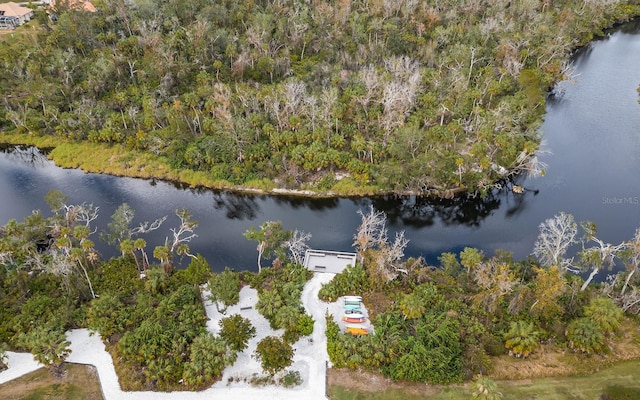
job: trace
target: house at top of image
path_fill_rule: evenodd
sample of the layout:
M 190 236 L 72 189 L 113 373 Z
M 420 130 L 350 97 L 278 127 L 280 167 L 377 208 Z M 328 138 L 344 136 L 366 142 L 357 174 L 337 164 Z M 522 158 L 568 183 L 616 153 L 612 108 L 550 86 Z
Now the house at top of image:
M 45 5 L 45 9 L 49 17 L 53 22 L 57 21 L 60 13 L 69 11 L 94 13 L 98 11 L 90 1 L 82 0 L 42 0 Z
M 24 7 L 14 2 L 9 2 L 7 3 L 0 3 L 0 29 L 13 29 L 23 24 L 28 21 L 33 17 L 34 12 L 31 8 Z
M 95 7 L 90 1 L 80 0 L 47 0 L 43 3 L 48 4 L 47 9 L 56 13 L 63 11 L 79 11 L 90 12 L 92 13 L 98 11 Z

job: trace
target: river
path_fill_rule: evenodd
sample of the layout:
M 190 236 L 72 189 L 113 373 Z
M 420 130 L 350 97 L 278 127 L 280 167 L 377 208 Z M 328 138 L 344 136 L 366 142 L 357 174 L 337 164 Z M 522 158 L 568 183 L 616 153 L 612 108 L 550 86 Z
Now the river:
M 168 215 L 168 219 L 158 232 L 145 238 L 150 248 L 162 244 L 178 220 L 173 211 L 185 206 L 199 222 L 198 235 L 190 244 L 192 251 L 202 253 L 217 272 L 226 266 L 239 270 L 256 270 L 256 243 L 245 240 L 243 233 L 251 226 L 258 226 L 268 220 L 281 220 L 285 229 L 296 229 L 313 234 L 309 246 L 319 249 L 349 251 L 360 220 L 357 210 L 365 210 L 371 205 L 387 213 L 390 237 L 402 230 L 410 241 L 405 256 L 423 256 L 430 263 L 436 263 L 438 254 L 447 251 L 457 252 L 468 246 L 481 249 L 489 256 L 497 249 L 513 252 L 515 259 L 526 258 L 532 251 L 540 223 L 561 211 L 573 214 L 577 220 L 592 220 L 597 224 L 599 237 L 608 242 L 617 243 L 631 238 L 640 224 L 640 108 L 636 89 L 640 83 L 640 23 L 636 22 L 617 29 L 577 51 L 573 59 L 575 70 L 572 79 L 558 84 L 547 106 L 542 129 L 547 154 L 540 156 L 548 166 L 545 177 L 519 182 L 528 190 L 523 194 L 515 194 L 506 189 L 497 190 L 485 199 L 438 200 L 415 197 L 394 197 L 355 199 L 305 199 L 281 196 L 239 195 L 219 191 L 184 189 L 165 182 L 108 176 L 58 168 L 33 150 L 11 150 L 0 153 L 0 223 L 22 218 L 34 209 L 49 210 L 43 198 L 50 189 L 62 190 L 70 199 L 70 203 L 88 202 L 100 207 L 99 227 L 105 227 L 113 211 L 125 201 L 136 210 L 136 223 Z M 115 250 L 103 244 L 98 247 L 104 256 L 116 254 Z

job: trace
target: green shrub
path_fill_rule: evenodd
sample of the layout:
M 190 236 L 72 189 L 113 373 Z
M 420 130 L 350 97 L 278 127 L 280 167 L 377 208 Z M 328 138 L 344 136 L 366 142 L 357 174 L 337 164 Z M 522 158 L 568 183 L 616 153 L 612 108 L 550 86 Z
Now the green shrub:
M 312 334 L 313 333 L 314 325 L 314 320 L 311 316 L 307 314 L 302 314 L 298 320 L 298 328 L 297 326 L 298 331 L 301 336 L 307 336 Z
M 131 321 L 128 308 L 123 304 L 117 296 L 110 294 L 106 294 L 98 298 L 93 300 L 90 305 L 87 312 L 87 317 L 89 328 L 100 333 L 103 338 L 107 338 L 116 333 L 124 333 L 126 329 L 130 326 Z
M 258 343 L 255 353 L 256 357 L 260 360 L 263 370 L 273 376 L 276 373 L 291 365 L 294 351 L 290 344 L 275 336 L 267 336 Z
M 107 293 L 118 293 L 118 295 L 129 295 L 140 289 L 144 285 L 144 281 L 140 279 L 138 270 L 135 264 L 131 258 L 119 257 L 121 258 L 113 258 L 108 261 L 101 264 L 99 273 L 94 281 L 95 291 L 101 295 Z
M 482 336 L 482 341 L 483 347 L 487 354 L 491 356 L 499 356 L 505 354 L 507 350 L 504 344 L 503 340 L 493 335 L 487 333 Z
M 238 314 L 234 314 L 234 315 L 224 318 L 220 322 L 221 331 L 220 332 L 220 336 L 227 341 L 230 348 L 234 351 L 242 351 L 247 348 L 248 341 L 256 335 L 256 330 L 249 319 L 245 318 Z
M 289 371 L 285 376 L 281 378 L 279 382 L 283 387 L 288 388 L 290 388 L 301 385 L 303 381 L 299 371 Z
M 228 268 L 227 268 L 221 273 L 212 275 L 209 281 L 209 286 L 211 293 L 209 297 L 211 301 L 213 301 L 220 312 L 225 312 L 227 307 L 238 304 L 239 300 L 239 292 L 241 288 L 241 283 L 239 274 Z M 222 308 L 219 308 L 219 304 L 222 304 Z
M 584 307 L 585 317 L 592 319 L 604 333 L 614 333 L 619 327 L 623 317 L 623 312 L 621 308 L 617 306 L 612 299 L 605 297 L 597 297 L 592 299 L 588 306 Z
M 224 339 L 213 336 L 210 332 L 205 332 L 195 338 L 191 346 L 189 360 L 184 366 L 182 378 L 186 384 L 198 387 L 211 383 L 221 377 L 225 367 L 233 364 L 237 357 L 236 352 L 230 351 Z
M 211 268 L 208 262 L 201 254 L 197 254 L 196 258 L 192 258 L 190 264 L 185 270 L 181 270 L 176 273 L 176 275 L 180 276 L 184 282 L 194 285 L 200 285 L 204 283 L 208 280 L 211 275 Z
M 359 294 L 367 292 L 369 289 L 369 282 L 366 271 L 360 264 L 356 266 L 347 266 L 341 273 L 336 275 L 329 283 L 323 285 L 319 293 L 319 297 L 321 300 L 331 302 L 342 296 L 350 294 Z

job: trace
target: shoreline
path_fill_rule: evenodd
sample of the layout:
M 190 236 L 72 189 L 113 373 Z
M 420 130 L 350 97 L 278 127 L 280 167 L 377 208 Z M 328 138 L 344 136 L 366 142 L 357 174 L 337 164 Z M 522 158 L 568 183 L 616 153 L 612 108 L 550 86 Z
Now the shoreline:
M 323 192 L 310 189 L 292 189 L 276 186 L 275 182 L 265 179 L 257 181 L 255 186 L 249 185 L 234 185 L 226 181 L 212 180 L 206 176 L 205 172 L 186 169 L 177 170 L 172 168 L 159 156 L 146 152 L 130 150 L 119 144 L 111 144 L 84 142 L 60 142 L 53 137 L 39 136 L 31 134 L 17 134 L 0 131 L 0 145 L 13 146 L 32 146 L 40 150 L 45 149 L 50 150 L 44 155 L 56 166 L 63 169 L 78 169 L 86 173 L 106 174 L 111 176 L 155 180 L 160 180 L 184 188 L 228 191 L 234 193 L 279 196 L 291 196 L 314 199 L 355 198 L 392 196 L 414 196 L 438 199 L 451 199 L 472 192 L 463 187 L 457 187 L 445 189 L 435 188 L 424 191 L 411 190 L 397 191 L 376 190 L 372 187 L 352 187 L 350 192 L 344 192 L 331 190 Z M 83 152 L 89 152 L 91 156 L 82 156 Z

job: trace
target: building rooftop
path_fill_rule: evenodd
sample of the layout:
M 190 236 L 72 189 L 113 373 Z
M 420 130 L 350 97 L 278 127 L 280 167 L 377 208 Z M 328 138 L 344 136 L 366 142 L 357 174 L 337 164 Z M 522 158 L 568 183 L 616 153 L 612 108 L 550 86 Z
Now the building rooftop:
M 339 273 L 343 271 L 348 265 L 355 266 L 356 262 L 356 254 L 357 253 L 308 249 L 305 254 L 304 266 L 311 271 L 318 272 Z

